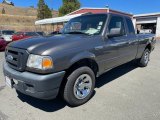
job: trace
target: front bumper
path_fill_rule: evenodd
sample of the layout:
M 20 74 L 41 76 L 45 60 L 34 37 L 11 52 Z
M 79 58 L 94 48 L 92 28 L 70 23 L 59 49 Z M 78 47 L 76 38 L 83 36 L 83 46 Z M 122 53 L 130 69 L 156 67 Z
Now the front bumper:
M 12 80 L 13 84 L 13 87 L 17 90 L 22 93 L 36 98 L 43 99 L 47 99 L 47 100 L 56 98 L 56 97 L 58 94 L 61 83 L 65 74 L 65 71 L 59 72 L 57 73 L 44 75 L 36 74 L 28 72 L 20 72 L 15 70 L 11 68 L 5 63 L 3 67 L 4 75 L 8 77 Z M 17 82 L 16 84 L 14 81 L 15 79 Z

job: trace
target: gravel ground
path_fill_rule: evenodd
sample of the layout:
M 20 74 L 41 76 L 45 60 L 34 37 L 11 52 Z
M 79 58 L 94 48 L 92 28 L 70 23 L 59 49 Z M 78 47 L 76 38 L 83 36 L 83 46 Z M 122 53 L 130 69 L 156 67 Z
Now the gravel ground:
M 75 108 L 71 108 L 64 103 L 61 99 L 57 99 L 50 101 L 44 101 L 36 99 L 26 96 L 18 96 L 15 90 L 5 87 L 2 66 L 4 58 L 4 53 L 0 53 L 0 120 L 61 120 L 90 120 L 88 119 L 97 120 L 160 120 L 160 93 L 159 95 L 160 89 L 160 41 L 157 41 L 157 45 L 155 50 L 151 56 L 151 60 L 148 67 L 144 68 L 138 68 L 134 67 L 131 63 L 123 65 L 108 72 L 97 79 L 96 87 L 94 96 L 89 102 L 84 105 Z

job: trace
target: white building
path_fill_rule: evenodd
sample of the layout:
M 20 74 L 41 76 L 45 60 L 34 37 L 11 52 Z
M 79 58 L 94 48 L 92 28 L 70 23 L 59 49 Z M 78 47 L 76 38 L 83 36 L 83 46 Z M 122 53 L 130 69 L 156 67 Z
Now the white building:
M 135 27 L 136 28 L 139 30 L 151 30 L 153 31 L 151 32 L 156 34 L 156 37 L 160 37 L 160 13 L 151 13 L 147 14 L 142 14 L 134 15 L 133 20 Z

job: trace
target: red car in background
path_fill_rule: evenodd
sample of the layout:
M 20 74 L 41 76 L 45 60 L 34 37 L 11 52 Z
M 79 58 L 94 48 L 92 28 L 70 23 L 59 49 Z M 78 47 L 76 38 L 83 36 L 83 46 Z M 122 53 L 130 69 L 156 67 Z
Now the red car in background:
M 18 32 L 16 33 L 12 36 L 12 41 L 15 41 L 24 39 L 29 38 L 41 36 L 37 33 L 35 32 Z
M 4 51 L 6 46 L 7 46 L 7 42 L 2 38 L 0 38 L 0 51 Z

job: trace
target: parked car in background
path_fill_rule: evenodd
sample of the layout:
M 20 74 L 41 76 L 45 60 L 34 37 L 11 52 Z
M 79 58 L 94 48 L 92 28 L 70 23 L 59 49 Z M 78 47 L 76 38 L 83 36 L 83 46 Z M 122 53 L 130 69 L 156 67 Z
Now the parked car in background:
M 23 39 L 30 38 L 38 36 L 40 36 L 38 33 L 34 32 L 19 32 L 15 33 L 12 37 L 12 41 L 22 40 Z
M 141 34 L 146 34 L 154 32 L 150 29 L 142 29 L 138 32 Z
M 41 36 L 44 36 L 46 34 L 43 32 L 35 32 L 37 33 Z
M 0 30 L 0 37 L 3 37 L 5 41 L 10 42 L 12 41 L 12 37 L 15 32 L 16 31 L 10 30 Z
M 6 46 L 7 46 L 7 42 L 2 38 L 0 36 L 0 51 L 4 51 Z

